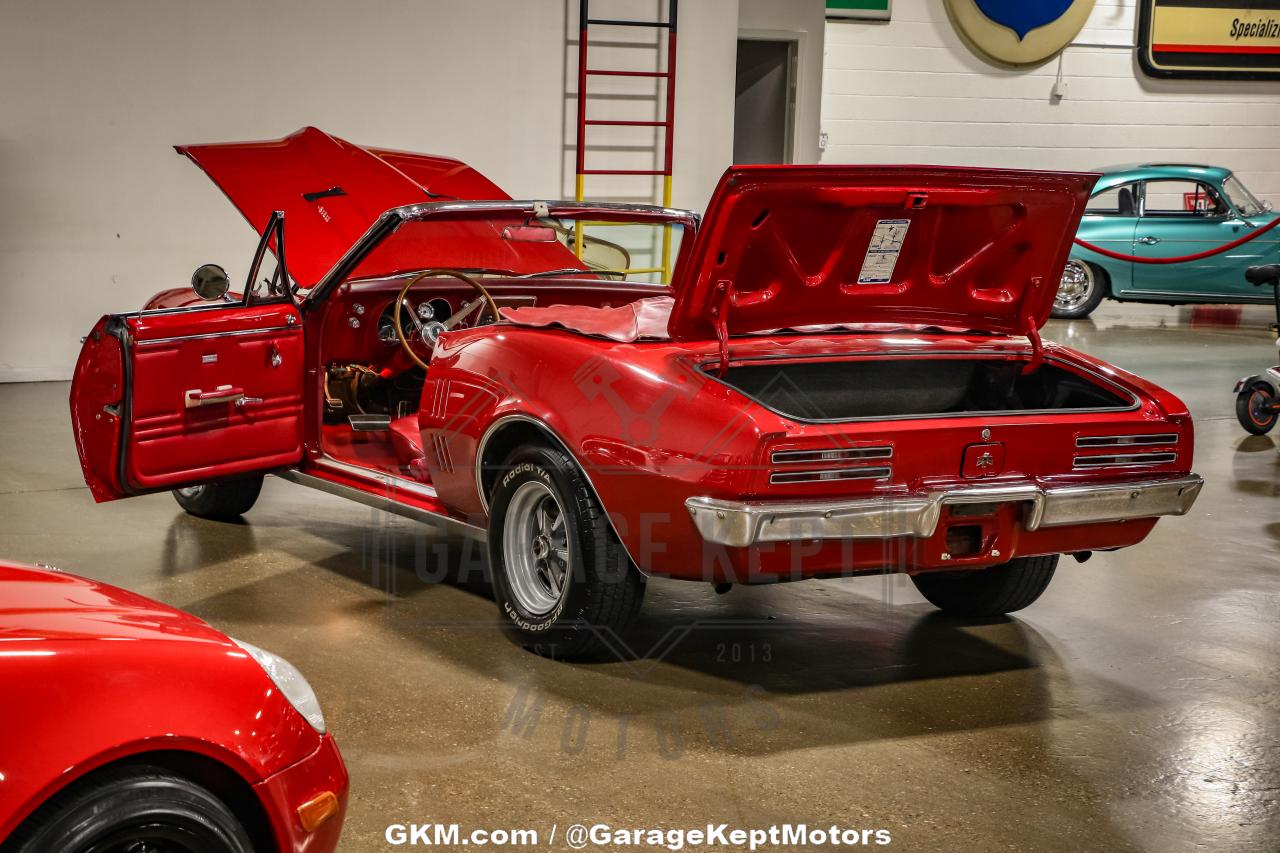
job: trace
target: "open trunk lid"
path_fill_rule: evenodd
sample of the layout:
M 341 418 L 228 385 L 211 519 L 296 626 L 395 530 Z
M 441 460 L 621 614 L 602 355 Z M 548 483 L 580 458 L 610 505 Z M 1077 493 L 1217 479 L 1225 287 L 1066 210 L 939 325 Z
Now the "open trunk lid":
M 675 303 L 667 330 L 676 340 L 703 340 L 821 324 L 925 325 L 1006 334 L 1033 335 L 1047 320 L 1076 229 L 1097 174 L 925 166 L 747 166 L 728 169 L 711 199 L 702 229 L 674 277 Z

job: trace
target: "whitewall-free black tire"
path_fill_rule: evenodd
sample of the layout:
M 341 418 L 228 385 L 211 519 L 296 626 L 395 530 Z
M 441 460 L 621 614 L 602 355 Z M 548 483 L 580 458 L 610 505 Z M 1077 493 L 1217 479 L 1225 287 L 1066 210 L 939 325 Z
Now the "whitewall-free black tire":
M 155 850 L 167 853 L 254 853 L 254 845 L 247 831 L 229 807 L 209 790 L 187 779 L 155 767 L 133 767 L 105 770 L 55 795 L 29 818 L 4 845 L 4 850 L 19 853 L 126 853 Z
M 1052 579 L 1059 560 L 1058 554 L 1034 557 L 1017 558 L 999 566 L 969 571 L 945 572 L 928 572 L 912 576 L 913 582 L 921 594 L 931 603 L 946 613 L 963 616 L 980 617 L 996 616 L 1020 610 L 1034 603 L 1045 590 Z
M 175 499 L 186 512 L 199 517 L 218 520 L 231 520 L 237 518 L 250 510 L 258 499 L 263 483 L 263 477 L 259 476 L 240 480 L 204 484 L 172 490 Z

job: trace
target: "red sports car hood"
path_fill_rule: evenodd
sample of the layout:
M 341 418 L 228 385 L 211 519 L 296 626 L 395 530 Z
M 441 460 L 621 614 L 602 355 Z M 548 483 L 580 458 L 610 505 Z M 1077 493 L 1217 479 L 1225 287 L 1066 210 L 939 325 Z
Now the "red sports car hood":
M 121 639 L 126 640 L 162 639 L 167 640 L 226 643 L 226 636 L 195 617 L 149 599 L 112 586 L 58 571 L 0 563 L 0 658 L 7 652 L 17 653 L 17 645 L 28 649 L 40 641 Z
M 291 275 L 304 286 L 315 284 L 385 211 L 396 206 L 459 199 L 508 199 L 504 192 L 481 174 L 455 159 L 361 147 L 308 126 L 280 140 L 176 146 L 176 150 L 190 158 L 212 179 L 260 234 L 274 210 L 285 212 L 287 264 Z
M 1046 322 L 1077 226 L 1097 175 L 930 166 L 749 166 L 728 169 L 713 196 L 702 227 L 674 276 L 675 303 L 668 330 L 675 340 L 698 340 L 819 324 L 874 324 L 932 325 L 1008 334 L 1028 334 Z
M 386 210 L 399 206 L 458 200 L 509 200 L 509 196 L 475 169 L 450 158 L 360 146 L 308 126 L 280 140 L 176 146 L 176 150 L 190 158 L 212 179 L 260 234 L 274 210 L 285 212 L 285 260 L 291 277 L 303 287 L 314 286 Z M 397 237 L 364 260 L 354 274 L 362 276 L 386 275 L 412 269 L 484 266 L 520 273 L 580 265 L 572 253 L 557 244 L 517 243 L 502 239 L 503 223 L 463 220 Z

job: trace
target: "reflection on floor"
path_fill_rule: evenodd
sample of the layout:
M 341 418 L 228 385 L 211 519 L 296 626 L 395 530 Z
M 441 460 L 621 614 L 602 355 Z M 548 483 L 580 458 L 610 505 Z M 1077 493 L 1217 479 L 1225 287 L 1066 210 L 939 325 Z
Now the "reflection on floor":
M 352 771 L 354 789 L 344 851 L 380 851 L 387 823 L 440 821 L 487 828 L 602 822 L 631 826 L 766 825 L 782 822 L 888 828 L 902 850 L 1271 850 L 1280 834 L 1280 438 L 1247 438 L 1233 421 L 1231 383 L 1276 361 L 1265 309 L 1244 308 L 1239 326 L 1203 326 L 1192 309 L 1107 305 L 1091 321 L 1051 324 L 1045 336 L 1111 360 L 1182 394 L 1197 417 L 1197 470 L 1209 480 L 1192 518 L 1163 522 L 1145 545 L 1078 564 L 1066 561 L 1042 602 L 1014 618 L 967 625 L 939 617 L 899 578 L 871 578 L 735 590 L 722 597 L 699 585 L 653 582 L 628 660 L 596 666 L 565 665 L 524 654 L 500 636 L 486 592 L 484 554 L 472 543 L 441 538 L 409 522 L 272 479 L 244 525 L 215 524 L 184 516 L 166 494 L 94 507 L 81 482 L 65 411 L 66 384 L 0 386 L 0 554 L 104 578 L 190 610 L 230 633 L 287 656 L 303 669 L 316 688 Z

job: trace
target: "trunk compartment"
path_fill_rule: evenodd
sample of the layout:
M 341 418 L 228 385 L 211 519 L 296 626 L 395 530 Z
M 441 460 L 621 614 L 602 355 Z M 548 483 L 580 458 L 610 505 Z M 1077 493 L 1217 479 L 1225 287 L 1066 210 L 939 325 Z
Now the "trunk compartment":
M 764 406 L 795 421 L 829 422 L 912 417 L 942 417 L 972 414 L 1091 411 L 1124 411 L 1135 407 L 1138 401 L 1129 393 L 1099 377 L 1093 379 L 1050 358 L 1029 374 L 1022 372 L 1029 362 L 1025 359 L 965 357 L 944 358 L 934 357 L 875 357 L 833 361 L 767 361 L 730 366 L 720 377 L 714 364 L 703 365 L 703 371 Z

